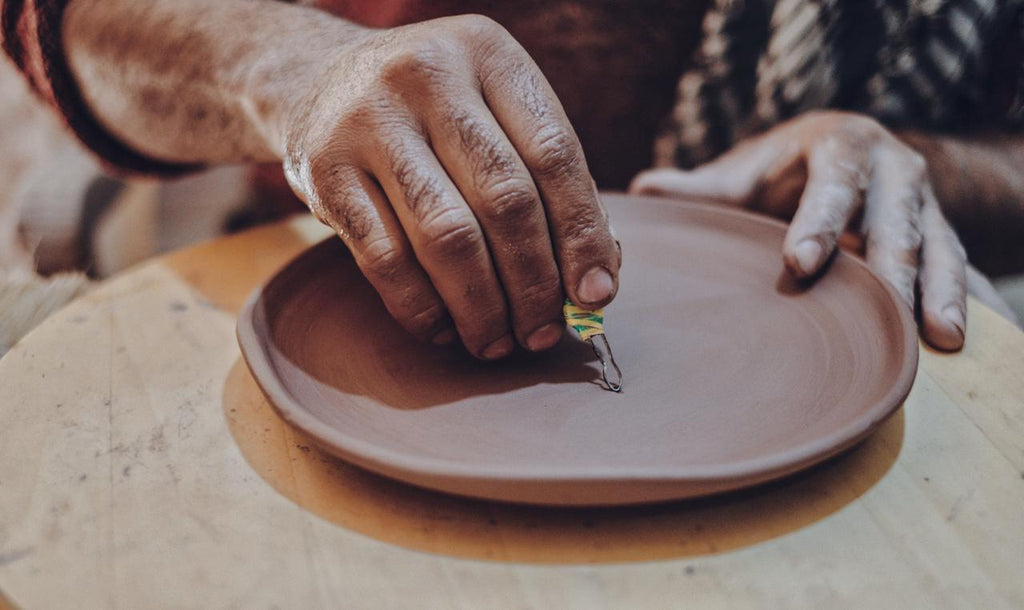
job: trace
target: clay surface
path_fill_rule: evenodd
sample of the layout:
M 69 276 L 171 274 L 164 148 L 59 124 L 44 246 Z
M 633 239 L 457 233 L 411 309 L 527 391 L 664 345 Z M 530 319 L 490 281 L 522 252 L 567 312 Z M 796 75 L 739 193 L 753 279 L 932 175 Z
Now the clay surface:
M 388 315 L 339 240 L 330 239 L 309 249 L 252 296 L 239 317 L 238 334 L 244 357 L 261 388 L 286 420 L 309 434 L 329 452 L 381 474 L 442 491 L 493 499 L 557 505 L 626 504 L 698 496 L 771 480 L 817 463 L 862 440 L 896 409 L 909 392 L 917 366 L 916 331 L 910 313 L 898 304 L 895 293 L 851 255 L 839 254 L 821 279 L 810 285 L 797 284 L 783 269 L 780 252 L 785 225 L 735 210 L 654 199 L 604 195 L 625 254 L 619 297 L 607 310 L 606 328 L 626 380 L 622 395 L 601 390 L 599 366 L 590 348 L 569 335 L 554 349 L 541 355 L 519 354 L 498 363 L 479 362 L 461 350 L 424 345 L 407 335 Z

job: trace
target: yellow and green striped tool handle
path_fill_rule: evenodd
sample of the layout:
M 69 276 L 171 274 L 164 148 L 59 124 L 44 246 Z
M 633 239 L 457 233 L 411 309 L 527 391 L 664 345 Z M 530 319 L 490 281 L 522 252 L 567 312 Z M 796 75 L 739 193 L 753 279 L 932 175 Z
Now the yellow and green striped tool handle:
M 566 298 L 563 308 L 563 314 L 568 325 L 579 334 L 580 338 L 584 340 L 589 340 L 595 336 L 604 334 L 604 320 L 603 309 L 592 310 L 585 310 L 575 305 Z

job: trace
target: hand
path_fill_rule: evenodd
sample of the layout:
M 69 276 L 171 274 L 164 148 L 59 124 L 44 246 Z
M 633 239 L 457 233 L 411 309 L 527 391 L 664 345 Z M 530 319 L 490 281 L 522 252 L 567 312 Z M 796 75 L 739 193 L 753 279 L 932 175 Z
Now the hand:
M 875 121 L 865 116 L 839 112 L 812 112 L 799 117 L 738 145 L 715 161 L 690 171 L 655 169 L 637 175 L 629 191 L 715 201 L 793 218 L 782 248 L 786 267 L 798 277 L 809 277 L 820 271 L 844 230 L 852 223 L 863 237 L 869 266 L 894 286 L 909 307 L 914 308 L 916 288 L 920 298 L 921 331 L 926 341 L 939 349 L 956 350 L 963 346 L 966 308 L 966 254 L 940 209 L 929 181 L 925 160 Z
M 289 182 L 311 210 L 343 239 L 392 315 L 411 333 L 442 345 L 460 337 L 472 354 L 489 359 L 506 356 L 518 342 L 533 351 L 553 347 L 563 332 L 561 309 L 565 295 L 582 306 L 601 307 L 615 296 L 620 257 L 579 143 L 553 91 L 531 59 L 501 26 L 481 16 L 463 16 L 430 21 L 395 29 L 370 31 L 358 43 L 341 49 L 328 66 L 308 80 L 313 89 L 283 115 L 284 165 Z

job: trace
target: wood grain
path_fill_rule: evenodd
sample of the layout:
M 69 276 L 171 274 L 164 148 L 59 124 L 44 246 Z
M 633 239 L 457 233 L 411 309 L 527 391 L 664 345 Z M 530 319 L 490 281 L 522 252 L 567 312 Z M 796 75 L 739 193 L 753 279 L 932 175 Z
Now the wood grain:
M 1024 335 L 975 302 L 970 302 L 968 344 L 960 355 L 921 352 L 921 371 L 901 414 L 863 446 L 810 474 L 741 496 L 595 515 L 460 501 L 381 480 L 302 449 L 303 439 L 273 420 L 240 363 L 232 315 L 251 288 L 325 231 L 305 219 L 220 240 L 135 269 L 101 286 L 36 329 L 0 361 L 0 430 L 0 589 L 10 602 L 24 608 L 282 607 L 407 608 L 509 608 L 836 607 L 1022 607 L 1024 595 L 1019 569 L 1024 551 L 1024 432 Z
M 397 482 L 351 466 L 319 449 L 313 439 L 287 425 L 268 403 L 241 361 L 232 368 L 225 385 L 223 406 L 230 430 L 247 461 L 262 478 L 295 503 L 328 520 L 381 541 L 427 552 L 479 559 L 541 563 L 601 563 L 691 557 L 748 546 L 800 529 L 841 509 L 881 479 L 897 458 L 903 438 L 903 418 L 901 412 L 886 422 L 880 431 L 854 450 L 807 473 L 747 491 L 687 502 L 664 503 L 644 507 L 559 509 L 488 502 L 446 495 Z M 377 512 L 375 519 L 364 517 Z

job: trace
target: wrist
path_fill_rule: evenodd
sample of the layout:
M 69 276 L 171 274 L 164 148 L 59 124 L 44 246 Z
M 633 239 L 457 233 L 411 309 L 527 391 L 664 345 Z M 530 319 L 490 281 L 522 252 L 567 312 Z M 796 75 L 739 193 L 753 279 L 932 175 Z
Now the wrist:
M 376 31 L 324 14 L 320 14 L 314 19 L 285 28 L 280 38 L 266 48 L 250 65 L 243 80 L 240 97 L 241 105 L 251 124 L 268 151 L 278 160 L 283 160 L 291 133 L 310 111 L 311 100 L 327 82 L 327 77 L 339 63 L 345 61 L 357 47 Z

